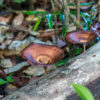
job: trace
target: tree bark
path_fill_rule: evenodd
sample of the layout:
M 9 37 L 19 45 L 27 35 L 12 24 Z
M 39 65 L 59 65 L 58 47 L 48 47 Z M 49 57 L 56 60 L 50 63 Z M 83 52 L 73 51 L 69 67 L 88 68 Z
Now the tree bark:
M 63 66 L 58 68 L 54 71 L 49 74 L 44 76 L 37 80 L 31 82 L 27 85 L 20 89 L 14 93 L 4 98 L 3 100 L 81 100 L 75 93 L 71 85 L 69 84 L 73 83 L 77 83 L 86 85 L 92 92 L 95 97 L 95 100 L 100 100 L 100 65 L 100 42 L 99 42 L 89 49 L 82 54 L 70 60 Z

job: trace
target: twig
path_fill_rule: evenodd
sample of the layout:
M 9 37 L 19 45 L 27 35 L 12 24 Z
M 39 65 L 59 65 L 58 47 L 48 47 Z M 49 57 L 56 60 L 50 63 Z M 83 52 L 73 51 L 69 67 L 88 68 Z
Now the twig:
M 54 15 L 55 25 L 55 45 L 59 44 L 58 43 L 58 32 L 57 21 L 57 17 L 58 16 Z M 54 12 L 55 12 L 55 8 L 54 5 L 53 0 L 51 0 L 51 4 Z
M 83 26 L 75 19 L 73 15 L 69 14 L 69 16 L 73 22 L 77 29 L 84 30 Z
M 74 24 L 78 29 L 83 30 L 84 29 L 82 25 L 73 17 L 74 16 L 69 13 L 69 16 L 72 20 Z M 60 3 L 59 4 L 58 0 L 54 0 L 54 2 L 61 10 L 62 8 L 62 7 Z M 68 0 L 68 2 L 69 2 L 69 1 Z
M 66 33 L 69 33 L 70 32 L 69 21 L 69 12 L 68 1 L 70 0 L 65 1 L 67 0 L 62 0 L 62 6 L 64 14 L 64 24 L 66 29 Z M 67 46 L 68 44 L 69 52 L 69 58 L 70 56 L 70 44 L 68 42 Z
M 10 69 L 4 69 L 4 72 L 7 74 L 18 71 L 19 70 L 24 67 L 29 65 L 30 64 L 26 61 L 22 62 L 14 66 L 9 68 Z
M 98 22 L 100 22 L 100 0 L 98 0 Z
M 31 34 L 33 33 L 31 31 L 26 29 L 19 26 L 15 26 L 3 24 L 0 24 L 0 26 L 4 26 L 15 29 L 20 31 L 27 32 Z
M 30 10 L 33 10 L 34 9 L 33 0 L 29 0 L 29 6 Z
M 45 0 L 44 3 L 44 9 L 48 8 L 47 7 L 47 0 Z
M 80 24 L 80 0 L 76 0 L 77 2 L 76 9 L 77 7 L 77 19 L 79 22 Z
M 5 56 L 9 56 L 16 55 L 20 55 L 22 53 L 20 51 L 12 50 L 0 50 L 0 57 Z
M 60 4 L 58 0 L 54 0 L 54 2 L 58 8 L 59 7 L 61 9 L 62 9 L 62 5 Z
M 21 11 L 17 11 L 13 9 L 8 7 L 4 4 L 3 4 L 1 5 L 0 6 L 2 7 L 6 9 L 7 9 L 8 12 L 13 13 L 19 14 L 25 12 L 20 10 Z
M 63 4 L 62 5 L 64 6 L 64 10 L 63 8 L 65 18 L 64 20 L 65 24 L 64 22 L 66 29 L 66 33 L 69 33 L 70 32 L 69 27 L 69 11 L 68 2 L 65 0 L 63 0 Z
M 67 0 L 68 5 L 70 2 L 70 0 Z
M 17 26 L 8 25 L 4 24 L 0 24 L 0 26 L 4 26 L 15 29 L 16 30 L 22 31 L 30 34 L 34 36 L 34 33 L 36 32 L 33 32 L 23 27 Z M 28 35 L 27 33 L 26 37 Z
M 16 11 L 8 7 L 4 4 L 3 4 L 1 5 L 0 6 L 2 7 L 6 9 L 8 10 L 6 11 L 12 12 L 16 12 Z

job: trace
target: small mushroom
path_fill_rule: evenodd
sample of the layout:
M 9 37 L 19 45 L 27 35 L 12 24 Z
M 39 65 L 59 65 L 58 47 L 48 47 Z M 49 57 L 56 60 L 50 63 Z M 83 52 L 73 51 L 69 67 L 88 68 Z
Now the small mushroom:
M 85 52 L 85 47 L 86 43 L 87 43 L 93 40 L 97 37 L 97 34 L 93 34 L 95 33 L 91 31 L 80 31 L 76 32 L 72 32 L 66 35 L 66 37 L 65 37 L 68 42 L 74 44 L 83 44 L 83 48 Z
M 47 74 L 48 73 L 47 70 L 47 65 L 50 65 L 55 63 L 62 59 L 62 53 L 63 55 L 62 50 L 55 46 L 47 45 L 33 43 L 30 45 L 22 51 L 22 55 L 26 60 L 27 58 L 27 61 L 31 64 L 35 63 L 36 64 L 45 66 L 44 67 L 45 73 Z

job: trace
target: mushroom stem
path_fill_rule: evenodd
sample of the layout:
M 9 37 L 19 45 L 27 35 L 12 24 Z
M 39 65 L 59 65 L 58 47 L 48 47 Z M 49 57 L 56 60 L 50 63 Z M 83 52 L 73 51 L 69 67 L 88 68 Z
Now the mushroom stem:
M 86 49 L 86 44 L 83 44 L 83 53 Z
M 48 75 L 47 66 L 43 66 L 45 73 L 46 75 L 47 73 Z

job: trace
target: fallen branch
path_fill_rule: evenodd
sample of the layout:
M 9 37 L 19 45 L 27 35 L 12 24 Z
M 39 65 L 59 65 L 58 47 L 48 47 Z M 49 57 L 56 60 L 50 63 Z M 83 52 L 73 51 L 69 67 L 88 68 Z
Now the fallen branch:
M 26 60 L 25 62 L 22 62 L 18 64 L 7 69 L 4 69 L 4 72 L 7 74 L 18 71 L 19 70 L 26 66 L 30 65 L 29 64 Z
M 99 42 L 88 50 L 86 51 L 82 54 L 68 61 L 66 65 L 58 68 L 54 71 L 49 74 L 38 79 L 29 83 L 29 84 L 20 89 L 14 93 L 8 96 L 1 100 L 33 100 L 34 97 L 34 100 L 75 100 L 79 99 L 75 93 L 74 90 L 70 84 L 73 83 L 77 83 L 87 85 L 87 84 L 91 85 L 92 84 L 89 89 L 91 89 L 94 96 L 95 96 L 95 100 L 99 100 L 100 98 L 100 94 L 99 90 L 100 86 L 99 81 L 100 83 L 100 77 L 98 81 L 96 81 L 100 75 L 100 42 Z
M 21 54 L 21 52 L 16 50 L 0 50 L 0 57 L 5 56 L 9 56 L 16 55 L 20 56 Z
M 4 26 L 15 29 L 21 31 L 26 32 L 33 35 L 32 31 L 26 29 L 26 28 L 19 26 L 15 26 L 3 24 L 0 24 L 0 26 Z

